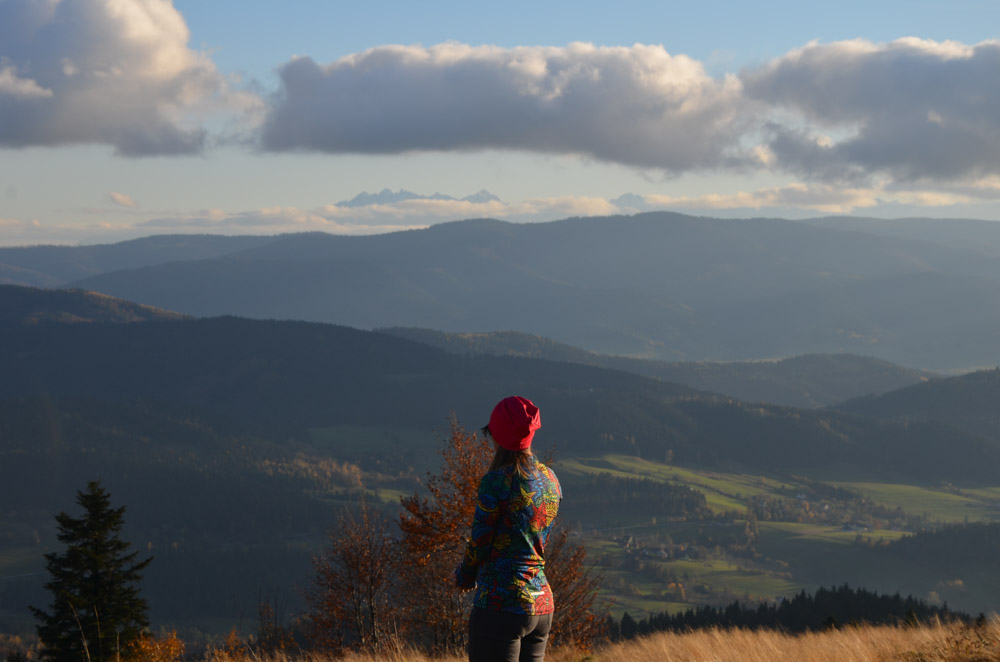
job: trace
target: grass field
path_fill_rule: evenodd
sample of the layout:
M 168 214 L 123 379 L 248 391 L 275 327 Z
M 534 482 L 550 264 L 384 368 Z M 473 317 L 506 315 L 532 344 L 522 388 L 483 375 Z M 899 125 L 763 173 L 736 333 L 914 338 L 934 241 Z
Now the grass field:
M 578 458 L 559 462 L 556 466 L 570 473 L 585 474 L 606 473 L 619 476 L 640 476 L 693 487 L 704 494 L 710 508 L 716 512 L 744 511 L 746 507 L 746 499 L 752 496 L 777 495 L 782 488 L 796 487 L 795 479 L 783 479 L 759 475 L 737 474 L 694 470 L 621 455 L 607 455 L 597 458 Z M 947 489 L 937 486 L 837 481 L 828 484 L 849 489 L 891 508 L 900 507 L 903 511 L 916 516 L 925 516 L 932 521 L 949 522 L 1000 520 L 1000 486 L 974 489 Z
M 588 651 L 567 647 L 547 650 L 545 659 L 551 662 L 979 662 L 1000 662 L 1000 626 L 994 621 L 981 627 L 958 625 L 928 625 L 917 627 L 880 627 L 864 626 L 793 635 L 767 630 L 756 631 L 711 629 L 684 633 L 659 633 L 622 642 L 602 645 Z M 210 655 L 205 658 L 211 662 L 330 662 L 336 658 L 348 662 L 462 662 L 466 655 L 430 656 L 403 645 L 390 645 L 375 653 L 355 652 L 340 658 L 311 653 L 282 653 L 272 656 L 249 654 L 244 656 Z
M 907 512 L 925 516 L 932 521 L 953 522 L 988 520 L 1000 520 L 1000 488 L 991 488 L 954 492 L 942 489 L 916 485 L 857 482 L 839 482 L 833 484 L 850 489 L 869 497 L 874 501 L 893 507 L 899 507 Z
M 652 462 L 635 457 L 610 454 L 597 458 L 582 458 L 560 461 L 555 466 L 560 469 L 573 473 L 605 473 L 625 477 L 645 477 L 677 484 L 686 484 L 704 493 L 709 506 L 716 512 L 742 511 L 746 509 L 747 497 L 771 494 L 786 484 L 763 476 L 697 471 L 676 466 Z
M 884 529 L 845 530 L 842 526 L 818 523 L 760 521 L 754 560 L 734 563 L 717 557 L 698 560 L 646 561 L 647 571 L 636 574 L 616 569 L 606 573 L 604 596 L 614 601 L 612 612 L 619 616 L 624 610 L 637 617 L 653 612 L 678 611 L 691 605 L 678 603 L 649 570 L 650 565 L 663 570 L 658 574 L 679 578 L 685 585 L 687 603 L 711 602 L 728 595 L 734 598 L 768 599 L 845 582 L 884 592 L 915 593 L 917 597 L 982 606 L 994 604 L 995 582 L 988 578 L 964 578 L 930 577 L 928 569 L 894 561 L 879 552 L 880 545 L 907 535 L 904 531 Z M 557 472 L 568 475 L 599 474 L 647 478 L 688 486 L 704 494 L 708 507 L 715 513 L 744 513 L 749 497 L 786 496 L 799 487 L 795 479 L 694 470 L 621 455 L 566 460 L 556 463 Z M 887 507 L 938 522 L 978 521 L 1000 519 L 1000 487 L 958 490 L 951 487 L 860 482 L 828 483 L 853 491 Z M 626 553 L 615 540 L 627 535 L 645 541 L 692 539 L 695 529 L 716 526 L 722 536 L 726 531 L 724 523 L 660 521 L 626 513 L 594 523 L 585 539 L 591 559 L 625 558 Z M 727 531 L 742 528 L 744 521 L 738 516 Z M 914 585 L 913 577 L 925 577 L 923 590 Z M 935 586 L 933 594 L 926 586 Z

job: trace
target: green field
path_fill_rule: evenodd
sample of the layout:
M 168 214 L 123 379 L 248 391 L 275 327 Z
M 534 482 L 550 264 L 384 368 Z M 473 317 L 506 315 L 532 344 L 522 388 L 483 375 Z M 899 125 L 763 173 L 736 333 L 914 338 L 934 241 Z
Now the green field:
M 642 477 L 691 486 L 705 494 L 709 507 L 719 513 L 745 510 L 747 497 L 771 494 L 781 487 L 788 484 L 763 476 L 697 471 L 676 466 L 652 462 L 634 457 L 610 454 L 597 458 L 580 458 L 558 462 L 555 467 L 573 473 L 605 473 L 625 477 Z
M 772 599 L 779 596 L 792 594 L 801 588 L 799 584 L 770 572 L 748 569 L 734 563 L 719 559 L 661 561 L 646 560 L 646 571 L 638 573 L 603 567 L 598 562 L 608 557 L 619 558 L 625 554 L 619 545 L 605 540 L 587 540 L 588 556 L 605 578 L 601 598 L 610 602 L 612 612 L 618 617 L 625 611 L 638 618 L 665 611 L 676 613 L 701 604 L 716 604 L 722 595 L 728 600 L 738 599 L 743 600 Z M 683 587 L 683 594 L 669 587 L 667 582 L 651 576 L 650 570 L 667 574 Z
M 720 599 L 771 599 L 844 582 L 886 592 L 905 591 L 914 578 L 927 572 L 916 565 L 894 562 L 880 551 L 884 545 L 908 534 L 903 531 L 804 522 L 761 521 L 753 558 L 730 560 L 724 555 L 710 558 L 661 561 L 646 557 L 644 572 L 627 572 L 619 567 L 599 568 L 606 578 L 602 596 L 612 601 L 616 616 L 626 611 L 637 618 L 664 611 L 677 612 L 696 604 L 719 603 Z M 694 470 L 618 454 L 591 458 L 576 458 L 555 463 L 557 472 L 567 475 L 607 474 L 622 477 L 640 477 L 689 486 L 703 494 L 710 509 L 717 514 L 740 513 L 728 526 L 730 532 L 745 525 L 743 518 L 749 497 L 784 497 L 799 488 L 802 479 Z M 844 488 L 884 506 L 935 522 L 986 521 L 1000 519 L 1000 487 L 958 490 L 950 487 L 862 482 L 828 482 L 832 486 Z M 723 535 L 726 524 L 700 521 L 662 521 L 623 513 L 611 521 L 595 522 L 585 539 L 592 564 L 628 557 L 620 541 L 628 535 L 653 547 L 664 540 L 690 540 L 696 531 L 716 526 Z M 935 592 L 916 595 L 928 599 L 992 601 L 992 583 L 941 577 Z M 660 576 L 676 577 L 686 589 L 683 601 L 655 577 L 657 568 Z
M 939 488 L 913 485 L 860 482 L 838 482 L 832 484 L 850 489 L 869 497 L 874 501 L 893 507 L 899 507 L 908 512 L 925 516 L 932 521 L 951 522 L 990 520 L 1000 519 L 1000 488 L 991 488 L 949 491 Z
M 688 485 L 702 492 L 713 512 L 745 512 L 747 497 L 767 495 L 778 496 L 780 489 L 798 485 L 793 478 L 783 479 L 768 476 L 701 471 L 653 462 L 634 457 L 618 455 L 606 455 L 598 458 L 579 458 L 557 462 L 556 466 L 563 471 L 580 474 L 593 474 L 606 473 L 618 476 L 646 477 L 672 483 Z M 836 481 L 827 484 L 848 489 L 868 497 L 873 501 L 893 508 L 898 507 L 909 514 L 926 517 L 932 521 L 949 522 L 1000 520 L 1000 487 L 946 490 L 938 486 Z

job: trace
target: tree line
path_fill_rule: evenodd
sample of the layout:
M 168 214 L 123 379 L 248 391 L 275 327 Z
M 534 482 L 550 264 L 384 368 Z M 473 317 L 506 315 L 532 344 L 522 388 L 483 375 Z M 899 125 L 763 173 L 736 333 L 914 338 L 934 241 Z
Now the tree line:
M 737 601 L 723 607 L 704 606 L 673 614 L 662 612 L 637 620 L 625 612 L 620 620 L 608 619 L 608 630 L 613 639 L 627 639 L 662 631 L 680 632 L 706 628 L 774 629 L 792 633 L 798 633 L 852 625 L 915 625 L 932 622 L 971 621 L 969 615 L 950 609 L 946 604 L 938 606 L 910 596 L 880 594 L 860 588 L 852 588 L 845 584 L 839 587 L 819 588 L 813 595 L 802 591 L 791 598 L 772 603 L 748 604 Z

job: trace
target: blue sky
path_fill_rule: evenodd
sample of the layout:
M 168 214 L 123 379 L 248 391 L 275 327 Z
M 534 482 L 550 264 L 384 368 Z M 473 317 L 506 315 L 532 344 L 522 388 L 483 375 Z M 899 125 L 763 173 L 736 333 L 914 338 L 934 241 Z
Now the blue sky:
M 0 0 L 0 245 L 104 242 L 167 232 L 270 233 L 314 230 L 356 234 L 417 227 L 460 218 L 490 216 L 517 222 L 662 209 L 712 216 L 928 216 L 1000 219 L 1000 3 L 992 2 L 638 2 L 459 3 L 184 0 Z M 350 206 L 337 203 L 384 189 L 411 191 L 414 197 Z M 484 189 L 494 195 L 462 200 Z

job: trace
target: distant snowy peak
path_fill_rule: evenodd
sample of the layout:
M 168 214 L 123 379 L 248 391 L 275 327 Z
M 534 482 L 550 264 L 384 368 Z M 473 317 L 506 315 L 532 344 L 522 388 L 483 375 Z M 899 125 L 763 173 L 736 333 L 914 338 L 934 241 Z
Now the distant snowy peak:
M 360 207 L 379 204 L 392 204 L 412 200 L 441 200 L 462 201 L 480 204 L 501 200 L 496 196 L 484 189 L 472 195 L 459 198 L 439 193 L 435 193 L 431 195 L 422 195 L 403 189 L 395 192 L 387 188 L 377 193 L 361 192 L 352 199 L 338 202 L 335 206 L 346 207 Z
M 481 190 L 474 194 L 461 198 L 461 200 L 472 203 L 481 204 L 492 202 L 501 202 L 500 198 L 497 196 L 484 189 Z
M 375 204 L 391 204 L 412 199 L 418 199 L 424 197 L 410 191 L 402 189 L 395 193 L 386 187 L 381 192 L 375 193 L 362 192 L 358 194 L 350 200 L 337 202 L 337 206 L 346 207 L 358 207 L 367 206 Z

